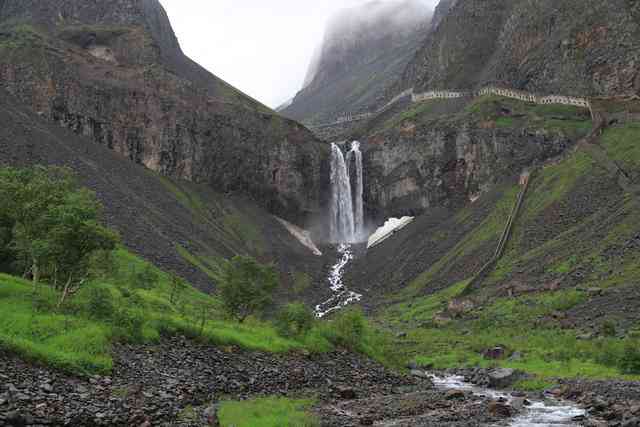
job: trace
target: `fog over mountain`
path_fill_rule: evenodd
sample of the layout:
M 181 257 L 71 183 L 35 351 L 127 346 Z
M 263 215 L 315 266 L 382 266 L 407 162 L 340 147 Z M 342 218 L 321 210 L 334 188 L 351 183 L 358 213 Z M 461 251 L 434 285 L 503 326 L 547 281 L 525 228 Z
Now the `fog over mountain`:
M 415 53 L 420 42 L 426 37 L 431 21 L 432 11 L 425 2 L 418 0 L 398 0 L 394 1 L 372 1 L 359 6 L 343 9 L 332 16 L 328 23 L 322 42 L 315 50 L 301 90 L 284 112 L 294 118 L 301 120 L 327 120 L 346 111 L 368 110 L 381 101 L 385 90 Z

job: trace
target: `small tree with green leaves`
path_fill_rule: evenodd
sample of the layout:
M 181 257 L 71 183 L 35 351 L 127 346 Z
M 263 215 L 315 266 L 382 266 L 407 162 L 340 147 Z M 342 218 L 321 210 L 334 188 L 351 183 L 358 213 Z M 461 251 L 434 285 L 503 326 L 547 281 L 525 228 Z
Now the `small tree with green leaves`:
M 11 200 L 0 208 L 1 223 L 10 225 L 9 246 L 15 255 L 17 261 L 23 265 L 25 276 L 31 274 L 35 291 L 41 277 L 46 276 L 61 293 L 58 307 L 88 279 L 91 256 L 97 251 L 112 251 L 118 240 L 116 233 L 102 226 L 98 221 L 101 207 L 93 192 L 78 187 L 72 174 L 68 169 L 60 168 L 35 167 L 26 169 L 0 168 L 0 200 Z
M 299 338 L 307 334 L 307 332 L 311 330 L 315 322 L 315 315 L 302 303 L 291 303 L 281 309 L 276 318 L 275 325 L 280 335 L 286 337 Z
M 277 274 L 273 266 L 260 264 L 252 257 L 236 256 L 225 266 L 223 279 L 219 286 L 219 293 L 227 313 L 236 319 L 241 323 L 248 317 L 261 311 L 272 302 L 272 294 L 278 284 Z
M 187 288 L 186 282 L 180 277 L 176 274 L 174 272 L 171 276 L 171 285 L 170 302 L 173 304 L 177 304 L 181 296 Z

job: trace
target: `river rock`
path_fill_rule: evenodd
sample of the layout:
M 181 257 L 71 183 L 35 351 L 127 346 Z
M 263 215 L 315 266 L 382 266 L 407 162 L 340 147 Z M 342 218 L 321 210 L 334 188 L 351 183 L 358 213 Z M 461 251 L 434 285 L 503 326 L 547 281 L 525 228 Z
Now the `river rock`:
M 513 369 L 509 368 L 498 368 L 489 372 L 488 376 L 489 382 L 489 387 L 494 388 L 505 388 L 513 384 L 520 376 L 519 372 Z
M 417 369 L 414 369 L 409 373 L 413 376 L 419 378 L 428 379 L 429 377 L 429 376 L 425 371 Z
M 488 411 L 491 415 L 497 417 L 501 417 L 506 418 L 511 417 L 514 413 L 513 408 L 507 404 L 497 401 L 493 401 L 489 403 Z
M 448 391 L 445 395 L 446 399 L 450 400 L 463 399 L 466 397 L 466 393 L 461 390 L 453 389 Z
M 335 390 L 337 395 L 340 399 L 348 400 L 352 400 L 357 398 L 357 394 L 355 390 L 353 388 L 345 386 L 336 386 Z

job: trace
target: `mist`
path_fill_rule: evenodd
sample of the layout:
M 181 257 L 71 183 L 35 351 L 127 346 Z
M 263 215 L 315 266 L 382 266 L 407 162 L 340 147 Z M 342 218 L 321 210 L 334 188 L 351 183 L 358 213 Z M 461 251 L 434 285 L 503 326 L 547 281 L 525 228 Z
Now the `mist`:
M 331 17 L 342 9 L 362 5 L 365 0 L 324 0 L 320 2 L 293 0 L 274 0 L 267 2 L 260 0 L 220 0 L 212 1 L 190 0 L 161 0 L 170 18 L 183 49 L 187 55 L 216 75 L 249 95 L 274 108 L 294 95 L 303 85 L 314 53 L 322 43 L 327 25 Z M 423 3 L 433 9 L 439 0 L 424 0 Z

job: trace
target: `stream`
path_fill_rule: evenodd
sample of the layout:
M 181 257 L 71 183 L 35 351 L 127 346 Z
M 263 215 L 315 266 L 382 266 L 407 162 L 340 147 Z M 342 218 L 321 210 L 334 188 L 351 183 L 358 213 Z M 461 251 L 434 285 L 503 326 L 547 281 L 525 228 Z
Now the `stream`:
M 356 293 L 349 290 L 344 286 L 343 279 L 344 270 L 347 265 L 354 257 L 351 244 L 340 244 L 337 249 L 338 253 L 338 261 L 332 266 L 328 276 L 328 281 L 333 295 L 331 298 L 315 307 L 315 314 L 319 319 L 334 311 L 342 308 L 350 304 L 361 300 L 362 295 Z
M 564 426 L 577 427 L 581 425 L 573 419 L 586 415 L 586 411 L 571 403 L 572 402 L 561 401 L 554 398 L 548 398 L 544 400 L 537 400 L 527 399 L 532 403 L 528 406 L 526 406 L 524 412 L 516 417 L 506 424 L 496 424 L 496 426 L 525 427 Z M 469 383 L 464 382 L 464 378 L 459 376 L 440 377 L 433 375 L 431 377 L 434 384 L 437 388 L 444 389 L 454 389 L 467 391 L 480 396 L 488 396 L 494 399 L 503 399 L 511 403 L 514 399 L 514 397 L 506 393 L 475 386 Z

